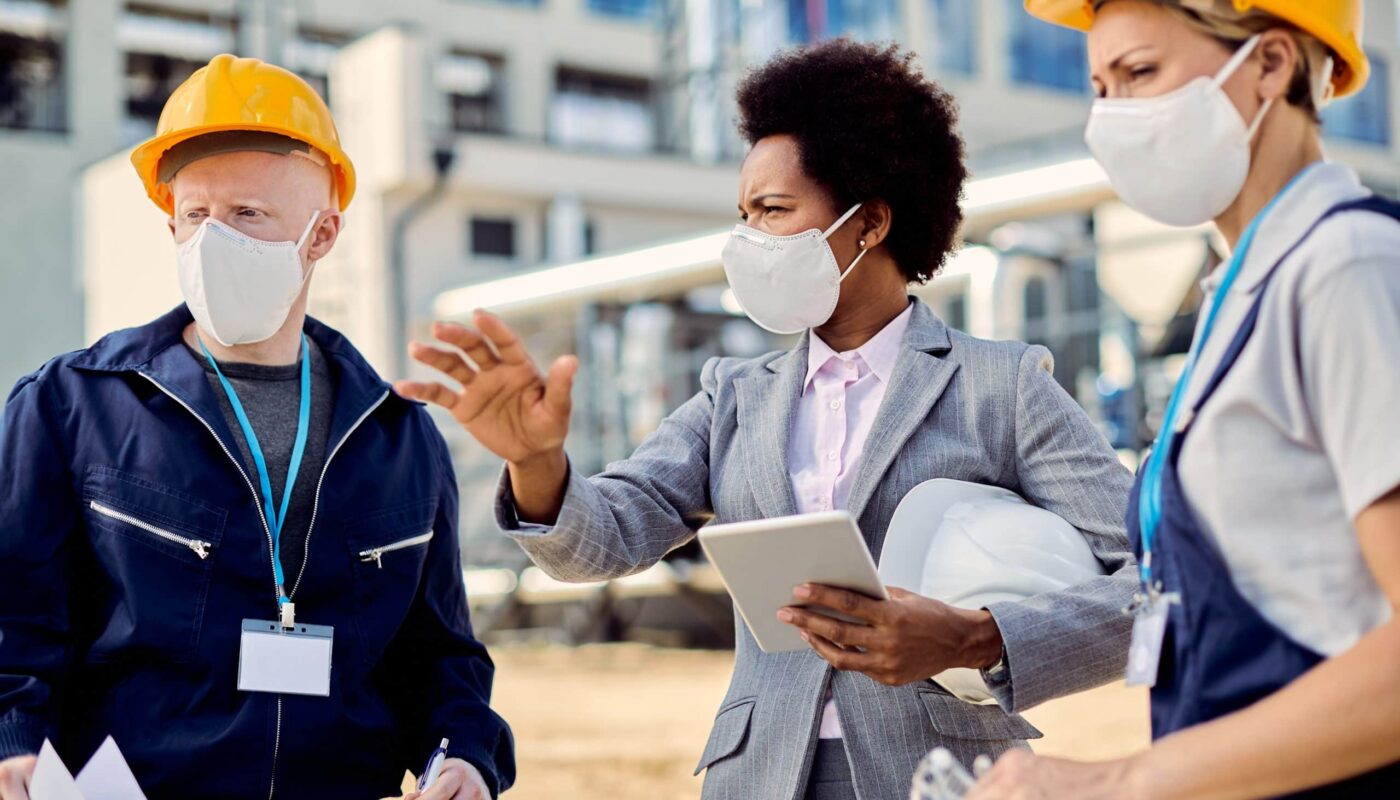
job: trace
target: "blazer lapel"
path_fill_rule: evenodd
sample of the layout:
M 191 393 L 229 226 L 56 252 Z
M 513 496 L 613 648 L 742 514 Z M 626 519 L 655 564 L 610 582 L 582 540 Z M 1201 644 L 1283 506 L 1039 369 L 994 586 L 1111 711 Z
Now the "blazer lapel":
M 924 303 L 917 302 L 898 358 L 869 436 L 863 447 L 862 454 L 847 506 L 851 514 L 859 519 L 885 473 L 910 437 L 927 418 L 958 369 L 958 363 L 939 357 L 952 349 L 946 327 Z
M 739 435 L 742 443 L 747 480 L 765 518 L 797 514 L 788 466 L 787 449 L 807 363 L 806 335 L 796 348 L 768 362 L 767 371 L 735 381 Z

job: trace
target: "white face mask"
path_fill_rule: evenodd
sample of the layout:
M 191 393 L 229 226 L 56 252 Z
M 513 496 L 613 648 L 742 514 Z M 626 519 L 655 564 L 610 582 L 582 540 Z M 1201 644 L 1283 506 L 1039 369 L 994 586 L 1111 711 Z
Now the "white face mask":
M 1191 226 L 1203 224 L 1217 217 L 1236 199 L 1245 184 L 1251 165 L 1250 143 L 1274 101 L 1266 101 L 1248 128 L 1222 86 L 1252 52 L 1260 39 L 1257 35 L 1244 44 L 1214 78 L 1202 76 L 1163 96 L 1140 99 L 1096 99 L 1084 137 L 1090 150 L 1106 172 L 1115 191 L 1125 203 L 1149 217 L 1168 225 Z
M 177 248 L 177 260 L 181 290 L 189 310 L 200 327 L 225 346 L 262 342 L 271 337 L 285 322 L 310 273 L 303 276 L 300 251 L 320 216 L 319 210 L 312 217 L 297 242 L 267 242 L 250 237 L 210 217 L 205 219 L 198 230 Z
M 762 328 L 778 334 L 791 334 L 822 325 L 831 317 L 839 298 L 839 285 L 868 251 L 863 249 L 845 270 L 841 272 L 827 239 L 861 207 L 857 203 L 823 232 L 815 228 L 796 235 L 775 236 L 742 224 L 736 225 L 722 253 L 722 262 L 728 282 L 739 304 L 750 318 Z

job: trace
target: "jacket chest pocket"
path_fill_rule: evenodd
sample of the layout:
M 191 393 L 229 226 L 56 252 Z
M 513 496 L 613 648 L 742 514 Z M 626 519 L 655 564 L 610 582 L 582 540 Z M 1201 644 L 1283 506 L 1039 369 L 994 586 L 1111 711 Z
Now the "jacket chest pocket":
M 97 661 L 136 655 L 153 655 L 179 662 L 192 660 L 199 644 L 205 607 L 228 512 L 205 504 L 192 497 L 149 480 L 106 467 L 91 468 L 84 481 L 82 501 L 96 567 L 111 589 L 100 594 L 89 657 Z
M 355 617 L 354 626 L 367 662 L 376 662 L 387 649 L 408 615 L 417 596 L 429 550 L 435 535 L 433 528 L 435 502 L 425 500 L 375 514 L 354 525 L 346 539 L 349 555 L 353 562 Z

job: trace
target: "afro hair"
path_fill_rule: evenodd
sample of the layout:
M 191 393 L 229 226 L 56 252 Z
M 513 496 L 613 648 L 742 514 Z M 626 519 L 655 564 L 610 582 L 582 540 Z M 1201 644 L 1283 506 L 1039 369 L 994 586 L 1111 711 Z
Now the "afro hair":
M 789 135 L 796 139 L 804 172 L 831 193 L 837 206 L 845 208 L 856 203 L 883 200 L 891 208 L 891 227 L 886 243 L 896 263 L 910 282 L 926 282 L 941 269 L 955 245 L 962 218 L 960 203 L 967 174 L 963 142 L 956 128 L 957 114 L 954 98 L 920 72 L 911 54 L 894 45 L 872 45 L 843 38 L 786 51 L 748 73 L 737 88 L 740 133 L 750 145 L 772 135 Z

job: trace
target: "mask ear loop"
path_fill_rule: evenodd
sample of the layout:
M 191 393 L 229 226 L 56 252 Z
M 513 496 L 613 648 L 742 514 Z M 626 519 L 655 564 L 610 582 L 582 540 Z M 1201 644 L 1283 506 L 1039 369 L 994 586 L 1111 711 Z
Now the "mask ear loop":
M 296 250 L 299 252 L 306 242 L 307 238 L 315 228 L 321 213 L 318 209 L 313 214 L 306 227 L 296 243 Z
M 848 210 L 840 217 L 827 229 L 822 234 L 821 238 L 825 240 L 841 227 L 845 222 L 849 220 L 862 205 L 861 203 L 857 203 Z
M 1257 47 L 1262 34 L 1255 34 L 1240 47 L 1215 76 L 1214 81 L 1217 87 L 1223 86 Z
M 1263 121 L 1274 103 L 1275 99 L 1270 97 L 1263 105 L 1253 121 L 1247 130 L 1246 141 L 1252 141 Z
M 1247 40 L 1217 74 L 1214 80 L 1215 85 L 1219 88 L 1232 76 L 1257 47 L 1262 34 L 1255 34 Z M 1270 98 L 1263 105 L 1250 124 L 1247 129 L 1246 141 L 1252 141 L 1263 121 L 1274 103 L 1274 98 Z
M 1327 108 L 1333 102 L 1335 91 L 1335 85 L 1333 81 L 1335 66 L 1335 60 L 1329 55 L 1324 58 L 1320 71 L 1315 80 L 1312 93 L 1315 109 L 1320 112 Z
M 307 238 L 315 228 L 322 212 L 318 211 L 314 212 L 305 230 L 296 243 L 296 251 L 299 257 L 300 251 Z M 311 277 L 317 262 L 312 261 L 308 264 L 301 282 L 301 290 L 304 290 Z
M 862 203 L 857 203 L 848 210 L 829 227 L 822 235 L 822 240 L 824 241 L 850 219 L 862 205 Z M 842 282 L 851 272 L 869 250 L 863 249 L 851 263 L 840 275 L 838 279 L 838 283 Z
M 837 283 L 843 282 L 848 275 L 852 272 L 860 261 L 869 251 L 868 249 L 861 249 L 860 253 L 857 256 L 840 276 Z

